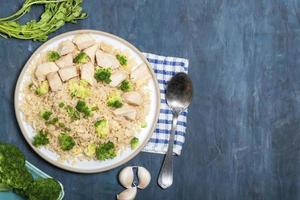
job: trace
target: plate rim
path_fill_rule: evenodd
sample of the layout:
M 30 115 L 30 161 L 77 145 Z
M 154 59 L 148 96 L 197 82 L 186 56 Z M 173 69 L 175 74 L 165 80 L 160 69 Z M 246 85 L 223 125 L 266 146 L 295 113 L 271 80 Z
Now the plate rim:
M 27 61 L 23 67 L 20 74 L 19 74 L 15 88 L 14 95 L 14 105 L 16 118 L 22 134 L 26 141 L 34 151 L 36 153 L 45 160 L 49 163 L 59 168 L 69 171 L 79 173 L 86 173 L 86 174 L 103 172 L 106 171 L 111 170 L 124 164 L 131 160 L 141 152 L 141 151 L 146 145 L 149 141 L 155 129 L 159 115 L 160 105 L 160 91 L 157 79 L 155 74 L 150 64 L 142 53 L 136 47 L 126 40 L 110 33 L 97 30 L 87 29 L 81 29 L 79 30 L 69 31 L 58 35 L 52 38 L 46 42 L 36 49 Z M 142 144 L 131 154 L 127 158 L 120 161 L 112 165 L 99 169 L 80 169 L 65 165 L 53 160 L 46 156 L 33 146 L 30 139 L 27 135 L 21 119 L 20 112 L 19 97 L 19 93 L 21 85 L 21 82 L 30 64 L 35 56 L 39 53 L 47 46 L 56 41 L 65 37 L 80 34 L 84 34 L 82 33 L 87 33 L 106 36 L 118 41 L 122 43 L 128 47 L 132 50 L 141 58 L 148 68 L 154 81 L 154 84 L 156 93 L 156 97 L 157 105 L 155 115 L 154 122 L 146 138 Z

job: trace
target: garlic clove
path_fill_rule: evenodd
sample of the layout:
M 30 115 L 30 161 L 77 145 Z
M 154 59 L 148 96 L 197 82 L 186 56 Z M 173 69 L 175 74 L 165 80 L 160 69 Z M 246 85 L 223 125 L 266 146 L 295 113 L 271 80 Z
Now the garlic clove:
M 134 200 L 135 197 L 137 193 L 137 188 L 135 187 L 131 188 L 129 188 L 123 191 L 117 195 L 117 200 Z
M 131 188 L 132 186 L 132 185 L 134 178 L 134 174 L 133 170 L 131 166 L 128 166 L 121 170 L 121 172 L 119 174 L 119 181 L 123 187 L 124 186 L 126 188 Z
M 138 167 L 138 177 L 139 181 L 138 188 L 142 189 L 146 188 L 149 184 L 151 180 L 151 176 L 149 172 L 146 168 L 142 167 Z

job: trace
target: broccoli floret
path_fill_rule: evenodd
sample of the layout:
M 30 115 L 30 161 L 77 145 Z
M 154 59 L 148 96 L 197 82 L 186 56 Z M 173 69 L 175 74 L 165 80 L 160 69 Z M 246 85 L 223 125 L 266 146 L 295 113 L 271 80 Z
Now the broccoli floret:
M 52 114 L 52 112 L 50 111 L 46 111 L 48 110 L 40 112 L 40 116 L 45 120 L 47 120 L 45 121 L 49 120 Z
M 127 65 L 127 60 L 126 56 L 119 54 L 117 54 L 116 57 L 117 58 L 119 62 L 122 66 Z
M 85 117 L 91 116 L 92 112 L 90 108 L 88 107 L 84 101 L 80 100 L 77 102 L 77 103 L 76 107 L 77 111 L 83 113 Z
M 33 140 L 33 144 L 35 147 L 39 147 L 40 146 L 49 144 L 48 133 L 45 131 L 41 130 L 34 136 Z
M 94 144 L 89 144 L 87 148 L 84 150 L 86 151 L 84 151 L 87 156 L 92 157 L 95 155 L 96 151 L 96 145 Z
M 75 146 L 75 142 L 73 138 L 66 133 L 61 133 L 59 137 L 58 136 L 59 143 L 61 147 L 62 150 L 67 151 L 65 150 L 70 150 Z
M 48 60 L 52 62 L 57 61 L 60 57 L 59 53 L 56 51 L 49 51 L 47 55 L 48 56 Z
M 60 102 L 59 104 L 59 108 L 63 108 L 65 106 L 64 102 Z
M 109 141 L 109 142 L 102 144 L 99 145 L 96 149 L 96 156 L 98 160 L 102 160 L 111 159 L 115 157 L 116 157 L 116 152 L 115 147 L 113 143 Z
M 60 194 L 61 190 L 60 184 L 55 180 L 51 178 L 48 178 L 44 179 L 40 179 L 34 180 L 27 190 L 26 192 L 28 195 L 28 199 L 31 200 L 57 200 Z
M 135 149 L 138 145 L 139 143 L 139 139 L 135 137 L 133 138 L 132 138 L 130 143 L 131 147 L 131 149 Z
M 81 53 L 77 54 L 73 61 L 74 63 L 79 64 L 83 64 L 89 62 L 89 58 L 87 54 L 83 52 L 79 52 Z
M 132 90 L 133 88 L 133 86 L 131 82 L 127 80 L 123 80 L 125 81 L 122 81 L 119 87 L 119 89 L 123 91 L 124 92 L 128 92 Z
M 107 102 L 107 106 L 115 108 L 119 108 L 123 106 L 122 100 L 118 93 L 114 93 L 116 94 L 112 94 L 108 97 Z
M 67 107 L 66 105 L 66 110 L 68 114 L 72 121 L 80 119 L 80 113 L 74 109 L 74 108 L 69 105 Z
M 39 96 L 41 96 L 49 92 L 49 85 L 48 81 L 42 81 L 39 87 L 37 87 L 37 90 L 36 88 L 35 93 Z
M 111 69 L 109 68 L 103 68 L 97 67 L 95 71 L 95 76 L 94 74 L 95 79 L 99 82 L 100 81 L 107 83 L 108 85 L 111 81 L 110 76 L 111 78 Z
M 80 80 L 79 83 L 76 81 L 70 81 L 69 86 L 70 94 L 71 92 L 71 97 L 85 98 L 89 96 L 90 94 L 90 90 L 89 86 L 87 82 L 83 80 Z
M 104 119 L 96 121 L 94 125 L 95 127 L 96 133 L 99 137 L 104 138 L 102 137 L 107 137 L 107 135 L 108 135 L 110 131 L 108 121 Z

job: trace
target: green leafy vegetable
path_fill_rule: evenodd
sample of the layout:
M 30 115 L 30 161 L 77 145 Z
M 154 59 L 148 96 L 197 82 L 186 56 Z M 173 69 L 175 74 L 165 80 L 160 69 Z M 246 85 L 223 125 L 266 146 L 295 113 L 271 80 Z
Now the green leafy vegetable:
M 111 69 L 109 68 L 103 68 L 97 67 L 95 71 L 95 76 L 94 74 L 95 79 L 99 82 L 100 81 L 107 83 L 107 84 L 111 82 L 111 78 L 110 80 L 111 74 Z
M 47 55 L 48 56 L 48 60 L 52 62 L 57 61 L 60 57 L 59 53 L 56 51 L 49 51 Z
M 50 120 L 46 122 L 46 125 L 54 125 L 58 122 L 58 118 L 56 117 L 55 117 Z
M 75 146 L 75 142 L 73 138 L 66 133 L 61 133 L 59 137 L 58 138 L 61 149 L 65 151 L 68 150 L 70 150 Z
M 76 107 L 77 111 L 83 113 L 85 117 L 91 116 L 92 112 L 90 108 L 88 107 L 84 101 L 80 100 L 77 102 L 77 103 Z
M 18 11 L 12 15 L 4 18 L 0 18 L 0 36 L 5 37 L 11 37 L 21 39 L 31 39 L 35 41 L 46 41 L 49 34 L 57 30 L 61 27 L 66 23 L 75 23 L 79 20 L 87 17 L 87 14 L 82 11 L 81 5 L 84 0 L 25 0 L 22 7 Z M 31 7 L 37 4 L 44 5 L 44 11 L 38 21 L 34 20 L 29 21 L 24 24 L 15 21 L 30 11 Z
M 41 113 L 40 111 L 40 115 L 44 120 L 48 121 L 46 120 L 49 120 L 52 114 L 52 112 L 50 111 L 42 111 Z
M 79 64 L 83 64 L 89 62 L 90 59 L 89 58 L 87 54 L 83 52 L 79 52 L 81 53 L 77 54 L 73 61 L 74 63 Z
M 126 56 L 119 54 L 117 54 L 116 57 L 117 58 L 119 62 L 122 66 L 127 65 L 127 60 Z
M 0 191 L 4 191 L 11 190 L 20 195 L 25 199 L 34 200 L 57 200 L 61 191 L 61 187 L 57 181 L 53 179 L 42 179 L 34 180 L 31 174 L 27 170 L 25 166 L 25 159 L 24 155 L 16 146 L 9 144 L 0 143 Z
M 109 141 L 109 142 L 102 144 L 99 145 L 96 149 L 96 156 L 98 160 L 102 160 L 111 159 L 115 157 L 116 157 L 116 152 L 115 147 L 113 143 Z
M 68 114 L 72 121 L 80 119 L 80 113 L 77 111 L 72 107 L 68 105 L 67 107 L 66 105 L 66 110 Z
M 128 92 L 132 90 L 133 88 L 133 86 L 131 82 L 127 80 L 123 80 L 125 81 L 122 81 L 119 87 L 119 89 L 123 91 L 124 92 Z
M 131 145 L 131 149 L 135 149 L 138 145 L 139 143 L 139 139 L 135 137 L 131 140 L 130 145 Z
M 96 124 L 94 124 L 97 135 L 102 138 L 108 136 L 110 130 L 109 129 L 109 125 L 107 120 L 103 119 L 101 120 L 99 120 L 94 123 Z
M 55 180 L 51 178 L 47 178 L 45 179 L 38 179 L 33 181 L 30 185 L 27 191 L 29 200 L 57 200 L 60 194 L 61 190 L 61 188 L 58 182 Z
M 40 146 L 49 144 L 49 140 L 47 135 L 48 135 L 46 131 L 41 130 L 34 136 L 33 140 L 33 144 L 35 147 L 39 147 Z
M 35 91 L 35 93 L 39 96 L 41 96 L 49 92 L 49 85 L 48 81 L 42 81 L 40 85 L 40 87 L 39 85 Z

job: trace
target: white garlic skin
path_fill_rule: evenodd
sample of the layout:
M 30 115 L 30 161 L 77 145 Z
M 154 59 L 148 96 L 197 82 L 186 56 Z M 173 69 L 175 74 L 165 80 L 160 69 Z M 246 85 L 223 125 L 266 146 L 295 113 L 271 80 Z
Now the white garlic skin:
M 151 176 L 149 172 L 146 168 L 142 167 L 138 167 L 138 177 L 139 181 L 138 188 L 142 189 L 146 188 L 149 184 L 151 180 Z
M 117 195 L 117 200 L 134 200 L 135 197 L 137 193 L 137 188 L 135 187 L 131 188 L 129 188 L 125 190 Z
M 119 174 L 119 181 L 123 187 L 124 186 L 126 188 L 131 188 L 132 186 L 133 181 L 134 179 L 134 175 L 133 170 L 131 166 L 128 166 L 121 170 L 121 172 Z

